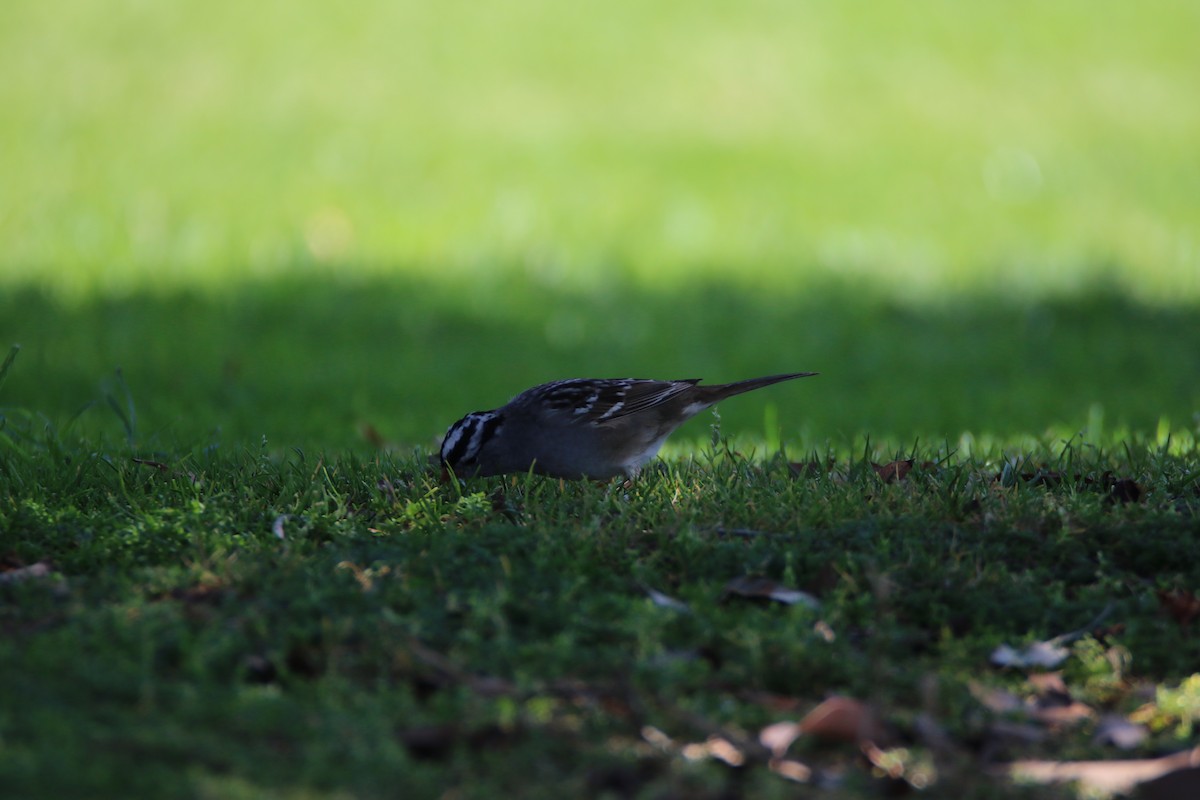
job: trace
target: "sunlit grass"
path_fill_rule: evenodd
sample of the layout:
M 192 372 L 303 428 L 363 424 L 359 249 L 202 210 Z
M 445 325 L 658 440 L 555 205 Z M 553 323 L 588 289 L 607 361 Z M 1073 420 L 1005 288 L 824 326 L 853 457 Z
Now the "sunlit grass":
M 352 0 L 333 9 L 318 5 L 209 3 L 5 4 L 0 21 L 0 158 L 0 284 L 40 284 L 74 296 L 158 288 L 238 286 L 246 275 L 266 277 L 329 265 L 338 272 L 408 272 L 467 282 L 480 271 L 503 270 L 516 281 L 549 280 L 582 287 L 617 280 L 668 286 L 709 274 L 746 283 L 803 286 L 814 275 L 838 274 L 917 299 L 981 288 L 1034 296 L 1097 284 L 1170 303 L 1200 299 L 1200 218 L 1192 191 L 1200 182 L 1200 110 L 1194 100 L 1196 8 L 1180 3 L 1016 3 L 993 9 L 944 2 L 918 13 L 905 3 L 610 4 L 588 12 L 544 2 L 430 5 Z

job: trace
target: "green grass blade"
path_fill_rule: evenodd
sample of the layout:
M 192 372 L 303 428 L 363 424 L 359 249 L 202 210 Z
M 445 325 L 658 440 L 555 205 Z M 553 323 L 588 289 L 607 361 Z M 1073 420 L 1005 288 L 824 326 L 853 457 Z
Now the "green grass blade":
M 21 348 L 20 344 L 13 344 L 0 367 L 0 388 L 2 388 L 11 367 L 14 362 L 17 355 Z

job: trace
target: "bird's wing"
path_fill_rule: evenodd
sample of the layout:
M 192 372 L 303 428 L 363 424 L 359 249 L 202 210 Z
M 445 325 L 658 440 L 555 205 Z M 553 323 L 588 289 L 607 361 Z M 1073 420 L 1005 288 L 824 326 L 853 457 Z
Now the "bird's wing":
M 625 384 L 621 391 L 615 392 L 610 396 L 602 395 L 603 406 L 599 404 L 589 416 L 598 424 L 648 410 L 666 403 L 681 394 L 690 391 L 699 381 L 698 378 L 678 381 L 637 380 Z
M 569 379 L 539 386 L 528 391 L 537 395 L 537 401 L 561 414 L 569 422 L 599 425 L 658 406 L 693 388 L 699 380 L 665 381 L 642 379 Z

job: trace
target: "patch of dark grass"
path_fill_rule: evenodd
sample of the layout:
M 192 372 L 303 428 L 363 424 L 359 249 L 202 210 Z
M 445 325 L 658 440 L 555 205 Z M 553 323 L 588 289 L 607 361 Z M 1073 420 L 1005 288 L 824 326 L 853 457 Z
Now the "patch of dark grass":
M 417 459 L 390 455 L 160 453 L 153 459 L 94 445 L 5 455 L 0 540 L 6 576 L 42 563 L 46 575 L 0 582 L 0 681 L 9 697 L 1 723 L 4 783 L 25 796 L 151 794 L 351 792 L 359 796 L 430 795 L 457 784 L 526 795 L 612 791 L 733 796 L 785 796 L 788 784 L 763 768 L 734 769 L 650 744 L 647 725 L 681 744 L 795 717 L 829 694 L 874 702 L 910 748 L 926 747 L 913 728 L 916 715 L 932 712 L 966 755 L 984 765 L 1031 751 L 1018 746 L 992 752 L 991 714 L 972 698 L 969 685 L 1020 686 L 1021 675 L 989 666 L 991 651 L 1075 631 L 1103 614 L 1105 632 L 1086 630 L 1068 669 L 1081 676 L 1072 689 L 1099 708 L 1133 711 L 1149 685 L 1173 686 L 1192 673 L 1200 651 L 1186 621 L 1172 615 L 1158 594 L 1200 587 L 1195 453 L 1140 447 L 1117 450 L 1046 448 L 1021 461 L 1043 465 L 1037 479 L 1004 456 L 964 458 L 914 447 L 912 470 L 888 483 L 866 457 L 821 459 L 821 469 L 794 469 L 780 459 L 754 463 L 720 448 L 651 470 L 631 485 L 576 483 L 521 477 L 444 484 Z M 876 794 L 852 749 L 798 744 L 800 758 L 834 772 L 851 797 Z M 821 608 L 730 596 L 724 587 L 743 576 L 758 576 L 814 595 Z M 1101 757 L 1085 725 L 1052 733 L 1036 749 L 1042 755 Z M 1090 676 L 1116 647 L 1129 658 L 1104 692 Z M 982 791 L 978 775 L 946 768 L 940 780 L 947 791 Z M 1103 475 L 1127 477 L 1144 489 L 1135 500 L 1113 500 Z M 685 611 L 655 603 L 650 588 L 677 600 Z M 1189 743 L 1150 738 L 1145 753 Z M 1004 784 L 988 780 L 991 796 L 1009 796 Z
M 863 430 L 887 438 L 922 436 L 924 441 L 957 443 L 964 430 L 999 438 L 1087 430 L 1093 439 L 1120 431 L 1153 436 L 1160 427 L 1189 430 L 1200 399 L 1200 337 L 1193 307 L 1150 306 L 1104 292 L 1031 300 L 992 294 L 904 305 L 859 285 L 827 281 L 789 290 L 760 290 L 711 279 L 664 291 L 617 281 L 592 294 L 506 278 L 510 268 L 497 264 L 496 274 L 465 285 L 398 276 L 350 279 L 299 277 L 259 282 L 207 294 L 185 292 L 92 298 L 72 305 L 35 290 L 14 290 L 0 297 L 0 341 L 25 345 L 4 389 L 6 406 L 40 409 L 46 418 L 28 421 L 34 437 L 49 427 L 62 432 L 70 418 L 79 434 L 133 439 L 151 461 L 155 449 L 239 448 L 265 439 L 272 450 L 372 448 L 380 441 L 429 444 L 466 411 L 499 405 L 524 388 L 556 378 L 584 376 L 701 377 L 714 382 L 789 370 L 816 370 L 820 377 L 721 406 L 723 430 L 798 443 L 805 453 L 832 440 L 842 448 Z M 677 434 L 677 440 L 705 438 L 708 420 L 696 420 Z M 552 323 L 567 308 L 579 335 L 562 337 Z

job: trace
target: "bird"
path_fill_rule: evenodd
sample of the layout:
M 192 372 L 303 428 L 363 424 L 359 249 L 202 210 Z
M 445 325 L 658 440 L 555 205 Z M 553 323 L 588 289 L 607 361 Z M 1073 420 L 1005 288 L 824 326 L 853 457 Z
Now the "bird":
M 619 476 L 634 478 L 645 464 L 654 458 L 669 435 L 688 419 L 729 397 L 786 381 L 818 374 L 810 371 L 760 377 L 726 384 L 700 385 L 700 379 L 673 380 L 576 378 L 545 383 L 523 391 L 499 409 L 471 412 L 450 426 L 440 446 L 440 462 L 458 477 L 481 477 L 530 471 L 555 478 L 606 480 Z

